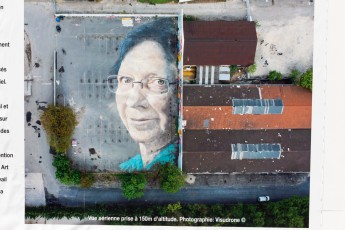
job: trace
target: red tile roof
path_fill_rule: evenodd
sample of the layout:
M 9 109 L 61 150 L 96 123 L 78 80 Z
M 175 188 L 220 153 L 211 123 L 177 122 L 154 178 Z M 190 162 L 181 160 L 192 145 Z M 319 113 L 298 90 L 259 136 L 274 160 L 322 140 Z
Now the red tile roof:
M 223 129 L 242 130 L 265 129 L 311 129 L 311 120 L 312 110 L 311 105 L 312 101 L 311 92 L 298 86 L 288 85 L 267 85 L 256 88 L 252 86 L 242 87 L 240 88 L 247 92 L 247 88 L 260 89 L 262 99 L 274 99 L 278 98 L 282 99 L 284 105 L 283 114 L 272 114 L 258 115 L 246 114 L 244 115 L 232 114 L 231 100 L 227 100 L 230 104 L 227 106 L 218 106 L 212 102 L 213 106 L 183 106 L 183 120 L 187 121 L 186 129 L 194 129 L 199 130 L 206 129 L 205 122 L 208 123 L 208 129 Z M 203 97 L 207 98 L 213 95 L 205 95 L 205 90 L 207 93 L 207 88 L 203 88 Z M 231 88 L 229 88 L 228 97 L 231 97 Z M 223 92 L 225 96 L 227 92 Z
M 272 99 L 279 98 L 283 100 L 284 106 L 311 106 L 312 104 L 312 93 L 308 90 L 298 86 L 290 85 L 262 85 L 261 87 L 260 85 L 261 94 L 263 99 Z

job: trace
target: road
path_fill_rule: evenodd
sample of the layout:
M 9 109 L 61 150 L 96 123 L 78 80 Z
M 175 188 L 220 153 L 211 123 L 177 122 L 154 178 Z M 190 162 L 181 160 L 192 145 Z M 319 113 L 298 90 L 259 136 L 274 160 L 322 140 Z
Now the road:
M 310 181 L 309 177 L 305 182 L 292 186 L 281 185 L 277 186 L 273 185 L 267 186 L 259 186 L 223 187 L 210 187 L 184 188 L 176 194 L 168 194 L 161 190 L 157 189 L 146 190 L 144 197 L 136 200 L 128 201 L 122 196 L 120 189 L 91 189 L 69 188 L 66 187 L 61 189 L 59 195 L 59 203 L 66 206 L 84 206 L 98 204 L 118 204 L 123 203 L 130 204 L 153 203 L 158 204 L 179 202 L 186 203 L 196 203 L 211 204 L 218 203 L 222 204 L 243 202 L 241 203 L 255 203 L 258 195 L 269 195 L 272 201 L 276 201 L 296 195 L 301 196 L 309 196 L 309 187 Z

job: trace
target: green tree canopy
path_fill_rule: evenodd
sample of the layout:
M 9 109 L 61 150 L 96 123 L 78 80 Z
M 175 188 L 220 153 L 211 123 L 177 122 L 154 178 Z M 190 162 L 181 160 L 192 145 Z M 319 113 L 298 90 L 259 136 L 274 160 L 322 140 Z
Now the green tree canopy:
M 159 174 L 159 181 L 161 189 L 169 193 L 175 193 L 179 191 L 183 186 L 185 183 L 185 175 L 183 175 L 180 169 L 174 164 L 166 164 L 160 166 L 158 174 Z
M 273 70 L 274 71 L 270 71 L 268 77 L 269 80 L 271 81 L 278 80 L 282 80 L 282 74 L 280 72 Z
M 299 83 L 301 86 L 312 91 L 313 72 L 312 68 L 311 68 L 306 71 L 306 72 L 301 75 Z
M 257 68 L 257 67 L 256 63 L 253 64 L 247 67 L 247 71 L 251 74 L 255 73 L 255 72 Z
M 98 217 L 111 216 L 172 216 L 177 217 L 182 216 L 194 218 L 209 217 L 237 218 L 241 219 L 244 217 L 247 221 L 238 223 L 226 222 L 207 222 L 203 223 L 183 222 L 148 222 L 144 225 L 157 225 L 208 226 L 239 226 L 243 227 L 247 226 L 256 227 L 302 227 L 307 228 L 309 224 L 309 201 L 308 197 L 293 197 L 277 201 L 271 201 L 266 203 L 254 204 L 225 204 L 221 205 L 199 204 L 185 204 L 181 203 L 169 204 L 136 204 L 132 205 L 128 204 L 120 204 L 103 206 L 88 206 L 88 208 L 80 207 L 43 206 L 39 207 L 26 207 L 25 217 L 34 219 L 40 217 L 51 219 L 55 218 L 60 219 L 64 217 L 68 218 L 76 217 L 81 219 L 90 216 Z M 132 221 L 131 222 L 107 222 L 107 224 L 136 225 L 144 223 Z
M 147 182 L 147 181 L 144 174 L 142 173 L 137 174 L 133 173 L 128 173 L 124 174 L 117 175 L 120 180 L 122 185 L 121 187 L 123 195 L 129 200 L 139 198 L 143 196 L 144 194 L 144 189 Z
M 71 139 L 75 128 L 78 123 L 76 118 L 76 114 L 74 112 L 71 108 L 58 105 L 58 106 L 49 105 L 48 107 L 41 116 L 42 124 L 48 136 L 50 146 L 52 146 L 57 152 L 62 153 L 66 151 L 70 147 L 71 143 Z
M 64 154 L 57 154 L 54 158 L 53 162 L 53 166 L 56 167 L 55 177 L 63 184 L 68 185 L 77 185 L 80 183 L 81 175 L 79 171 L 75 169 L 73 169 L 71 160 L 67 158 L 68 157 Z
M 298 82 L 300 77 L 301 73 L 300 71 L 296 69 L 292 69 L 290 74 L 289 77 L 293 79 L 294 82 Z
M 181 215 L 182 207 L 180 203 L 181 202 L 177 202 L 177 203 L 168 204 L 167 208 L 166 208 L 168 213 L 176 216 L 180 216 Z
M 277 202 L 272 202 L 264 204 L 263 208 L 267 214 L 265 219 L 266 221 L 265 226 L 292 227 L 303 227 L 308 226 L 309 201 L 308 197 L 294 197 Z

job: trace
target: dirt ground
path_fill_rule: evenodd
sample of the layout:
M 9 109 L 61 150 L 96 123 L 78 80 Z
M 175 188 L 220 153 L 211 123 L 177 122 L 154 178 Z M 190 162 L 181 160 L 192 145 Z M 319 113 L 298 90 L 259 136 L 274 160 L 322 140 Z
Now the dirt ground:
M 280 0 L 273 5 L 259 5 L 256 0 L 251 7 L 252 11 L 253 19 L 259 25 L 256 27 L 258 40 L 255 61 L 257 65 L 257 69 L 254 76 L 262 76 L 267 75 L 270 70 L 275 70 L 280 72 L 287 77 L 291 70 L 295 68 L 303 72 L 308 68 L 312 67 L 313 61 L 313 45 L 314 9 L 313 5 L 309 5 L 307 1 L 284 1 Z

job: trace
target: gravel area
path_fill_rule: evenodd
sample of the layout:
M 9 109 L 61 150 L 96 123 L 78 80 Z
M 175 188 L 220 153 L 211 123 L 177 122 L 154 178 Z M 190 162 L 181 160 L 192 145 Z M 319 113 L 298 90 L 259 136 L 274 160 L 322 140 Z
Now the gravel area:
M 314 6 L 307 3 L 310 1 L 276 1 L 275 5 L 267 6 L 255 4 L 259 1 L 254 1 L 254 3 L 251 7 L 252 11 L 253 20 L 258 22 L 257 31 L 258 41 L 255 60 L 257 64 L 257 70 L 253 76 L 266 76 L 270 70 L 277 70 L 287 77 L 291 70 L 295 68 L 303 72 L 312 66 L 313 60 L 313 42 Z

